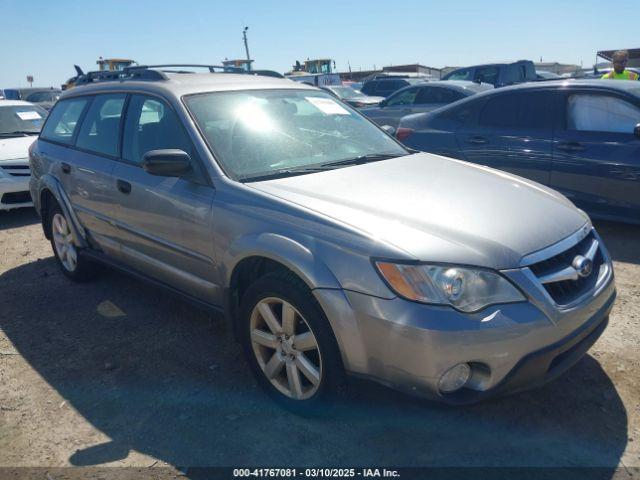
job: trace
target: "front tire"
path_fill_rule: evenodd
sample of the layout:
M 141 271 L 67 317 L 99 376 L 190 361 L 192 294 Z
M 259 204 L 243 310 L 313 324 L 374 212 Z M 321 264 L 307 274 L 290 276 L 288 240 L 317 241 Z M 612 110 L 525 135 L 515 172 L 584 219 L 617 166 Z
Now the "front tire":
M 51 236 L 51 243 L 55 258 L 63 273 L 69 278 L 75 281 L 82 282 L 91 280 L 99 272 L 99 267 L 88 259 L 81 256 L 77 247 L 74 242 L 73 235 L 69 221 L 64 214 L 59 206 L 56 203 L 49 211 L 48 219 Z
M 331 328 L 321 308 L 306 285 L 290 272 L 266 274 L 249 287 L 243 297 L 240 319 L 242 323 L 240 331 L 244 350 L 253 372 L 260 386 L 283 407 L 300 414 L 312 414 L 320 412 L 333 403 L 337 394 L 341 392 L 345 383 L 344 372 L 338 347 Z

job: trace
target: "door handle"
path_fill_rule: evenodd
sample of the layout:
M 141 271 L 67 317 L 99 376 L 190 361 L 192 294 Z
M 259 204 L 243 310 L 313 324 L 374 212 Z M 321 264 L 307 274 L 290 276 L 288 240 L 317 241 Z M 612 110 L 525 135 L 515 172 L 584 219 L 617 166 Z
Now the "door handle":
M 474 144 L 485 144 L 487 143 L 487 139 L 485 137 L 479 136 L 472 136 L 467 139 L 467 143 Z
M 585 147 L 578 142 L 564 142 L 558 144 L 557 147 L 560 150 L 571 152 L 583 151 Z
M 62 162 L 61 165 L 61 169 L 63 173 L 67 174 L 71 172 L 71 167 L 68 163 L 64 162 Z
M 124 194 L 128 194 L 130 193 L 132 188 L 130 183 L 120 179 L 118 179 L 117 182 L 117 187 L 120 192 Z

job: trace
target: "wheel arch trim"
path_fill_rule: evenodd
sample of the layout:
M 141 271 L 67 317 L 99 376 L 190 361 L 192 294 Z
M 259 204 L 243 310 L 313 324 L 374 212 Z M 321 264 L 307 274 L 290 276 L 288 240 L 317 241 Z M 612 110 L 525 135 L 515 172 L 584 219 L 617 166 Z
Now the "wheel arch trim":
M 75 245 L 81 248 L 88 248 L 86 233 L 72 207 L 71 202 L 60 181 L 50 174 L 46 174 L 39 179 L 37 202 L 37 209 L 42 214 L 42 198 L 45 192 L 49 192 L 54 198 L 69 221 L 73 236 Z M 43 227 L 46 219 L 42 215 Z

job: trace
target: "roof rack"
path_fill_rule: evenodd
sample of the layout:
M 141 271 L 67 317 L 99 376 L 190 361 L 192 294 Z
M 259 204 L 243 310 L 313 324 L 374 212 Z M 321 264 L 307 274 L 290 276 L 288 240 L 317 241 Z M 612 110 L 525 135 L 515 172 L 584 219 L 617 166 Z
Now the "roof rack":
M 84 85 L 96 82 L 111 81 L 130 79 L 153 80 L 165 80 L 169 78 L 161 71 L 148 69 L 147 68 L 135 70 L 139 67 L 126 67 L 125 69 L 114 71 L 91 71 L 79 76 L 74 86 Z M 129 72 L 129 68 L 135 69 Z
M 248 71 L 238 67 L 201 64 L 162 64 L 158 65 L 137 65 L 125 67 L 121 70 L 111 71 L 94 71 L 88 72 L 78 77 L 75 85 L 78 86 L 96 82 L 137 79 L 144 80 L 168 80 L 166 73 L 177 73 L 182 74 L 195 73 L 187 69 L 200 68 L 208 69 L 209 73 L 227 73 L 269 76 L 279 78 L 284 78 L 284 76 L 275 71 L 267 70 L 254 70 Z

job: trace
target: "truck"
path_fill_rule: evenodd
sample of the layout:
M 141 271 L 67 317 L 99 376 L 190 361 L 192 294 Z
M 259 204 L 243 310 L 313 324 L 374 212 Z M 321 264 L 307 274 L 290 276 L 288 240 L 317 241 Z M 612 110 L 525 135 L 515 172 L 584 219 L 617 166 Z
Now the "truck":
M 292 71 L 285 73 L 285 77 L 291 80 L 316 86 L 338 86 L 342 85 L 340 77 L 337 73 L 334 73 L 335 67 L 335 61 L 331 59 L 325 58 L 323 59 L 308 59 L 303 63 L 296 61 Z

